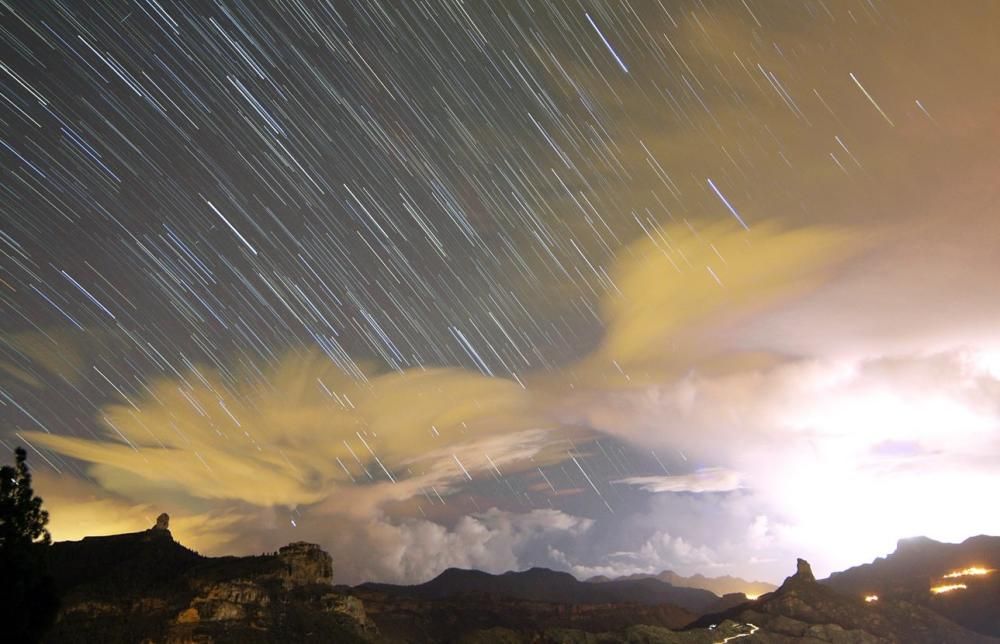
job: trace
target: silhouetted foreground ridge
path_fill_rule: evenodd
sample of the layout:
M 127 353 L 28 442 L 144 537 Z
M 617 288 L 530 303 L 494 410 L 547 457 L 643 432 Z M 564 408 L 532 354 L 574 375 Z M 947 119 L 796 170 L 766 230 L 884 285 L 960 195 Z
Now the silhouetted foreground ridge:
M 988 635 L 995 624 L 996 603 L 968 595 L 965 612 L 934 604 L 927 584 L 952 564 L 972 561 L 991 565 L 992 542 L 976 541 L 968 549 L 935 560 L 935 545 L 923 547 L 926 571 L 904 578 L 900 552 L 817 583 L 807 562 L 799 559 L 797 571 L 776 590 L 750 602 L 741 592 L 720 597 L 703 589 L 677 587 L 653 577 L 584 583 L 565 573 L 538 568 L 498 575 L 451 568 L 427 583 L 411 586 L 369 583 L 352 588 L 332 585 L 333 568 L 330 556 L 313 543 L 293 543 L 268 556 L 206 558 L 173 541 L 165 514 L 147 531 L 52 544 L 46 553 L 63 605 L 46 642 L 138 642 L 189 643 L 233 642 L 584 643 L 713 644 L 718 642 L 868 644 L 1000 644 Z M 865 601 L 872 588 L 884 589 L 879 601 Z M 909 595 L 891 596 L 897 588 L 908 588 Z M 987 580 L 972 593 L 994 588 Z M 945 617 L 950 609 L 963 626 Z

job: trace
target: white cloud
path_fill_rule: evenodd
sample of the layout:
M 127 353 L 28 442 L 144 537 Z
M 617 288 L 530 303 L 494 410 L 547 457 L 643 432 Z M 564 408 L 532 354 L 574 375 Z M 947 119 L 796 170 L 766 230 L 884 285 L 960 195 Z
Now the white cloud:
M 1000 446 L 1000 383 L 982 361 L 970 360 L 966 352 L 860 360 L 804 360 L 781 363 L 758 369 L 738 368 L 711 376 L 692 373 L 677 382 L 612 394 L 576 407 L 590 426 L 650 448 L 683 450 L 694 461 L 716 463 L 725 471 L 740 472 L 742 484 L 780 521 L 752 534 L 755 540 L 765 536 L 787 552 L 806 554 L 833 567 L 870 559 L 891 548 L 899 536 L 916 533 L 958 540 L 972 534 L 1000 531 L 1000 518 L 983 512 L 977 491 L 1000 488 L 1000 475 L 991 456 Z M 654 490 L 659 476 L 642 482 Z
M 420 519 L 392 521 L 384 517 L 367 524 L 353 522 L 334 532 L 322 542 L 334 557 L 335 577 L 340 581 L 357 582 L 367 580 L 409 583 L 419 583 L 430 579 L 449 567 L 473 568 L 496 573 L 525 568 L 532 553 L 543 551 L 545 545 L 555 539 L 578 538 L 591 529 L 594 521 L 550 509 L 539 509 L 524 513 L 512 513 L 493 508 L 484 512 L 460 517 L 450 528 L 431 521 Z
M 609 553 L 604 559 L 603 563 L 592 565 L 571 562 L 562 552 L 552 553 L 554 558 L 563 562 L 576 577 L 583 579 L 600 575 L 612 577 L 636 574 L 655 574 L 665 570 L 686 571 L 701 571 L 721 565 L 720 555 L 712 548 L 703 544 L 695 544 L 681 537 L 673 535 L 666 531 L 658 530 L 649 536 L 634 551 L 621 551 Z

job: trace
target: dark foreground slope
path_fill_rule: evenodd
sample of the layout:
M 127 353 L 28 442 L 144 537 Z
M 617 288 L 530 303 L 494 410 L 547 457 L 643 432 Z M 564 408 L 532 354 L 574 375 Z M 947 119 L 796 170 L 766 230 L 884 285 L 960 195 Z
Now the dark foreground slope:
M 867 603 L 863 596 L 843 594 L 817 582 L 813 576 L 809 564 L 800 559 L 796 574 L 788 578 L 777 591 L 719 614 L 704 616 L 690 625 L 691 629 L 708 628 L 715 624 L 732 623 L 744 624 L 755 633 L 744 641 L 769 643 L 798 642 L 844 644 L 996 644 L 999 640 L 971 631 L 924 607 L 897 599 L 881 599 Z
M 296 642 L 474 643 L 713 644 L 720 642 L 867 644 L 1000 644 L 1000 640 L 964 628 L 926 606 L 899 596 L 866 603 L 858 589 L 885 588 L 889 595 L 898 587 L 905 567 L 892 556 L 884 574 L 877 563 L 835 576 L 844 593 L 815 581 L 806 563 L 778 589 L 753 602 L 738 594 L 720 598 L 701 590 L 676 588 L 653 579 L 603 583 L 580 582 L 568 574 L 541 569 L 498 575 L 452 569 L 430 582 L 412 587 L 368 583 L 352 589 L 332 587 L 332 560 L 314 544 L 296 543 L 265 556 L 205 558 L 175 542 L 166 528 L 53 544 L 47 558 L 63 602 L 58 620 L 46 642 L 138 642 L 151 643 Z M 968 604 L 970 623 L 995 617 L 997 605 Z M 991 564 L 989 550 L 965 551 L 980 557 L 976 562 L 960 557 L 962 565 Z M 670 602 L 668 598 L 696 609 L 711 603 L 708 616 Z
M 901 540 L 891 555 L 832 575 L 822 583 L 843 593 L 857 596 L 878 595 L 880 600 L 899 599 L 931 609 L 972 630 L 1000 638 L 1000 537 L 976 536 L 957 544 L 943 543 L 922 537 Z M 937 594 L 930 591 L 933 586 L 959 585 L 951 591 Z M 981 568 L 985 574 L 955 574 L 970 568 Z
M 374 628 L 356 599 L 333 591 L 331 584 L 331 564 L 329 556 L 313 544 L 297 543 L 285 547 L 273 556 L 205 558 L 175 542 L 167 529 L 153 529 L 142 532 L 56 543 L 48 549 L 49 569 L 55 577 L 62 604 L 58 620 L 44 640 L 51 642 L 347 642 L 364 641 L 374 635 Z

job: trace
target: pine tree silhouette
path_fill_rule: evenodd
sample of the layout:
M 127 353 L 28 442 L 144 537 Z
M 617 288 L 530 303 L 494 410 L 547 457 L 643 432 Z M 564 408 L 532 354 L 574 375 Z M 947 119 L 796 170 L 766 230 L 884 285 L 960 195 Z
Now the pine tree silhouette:
M 54 620 L 58 607 L 58 602 L 53 580 L 47 573 L 45 563 L 45 550 L 52 540 L 47 529 L 48 513 L 42 509 L 42 499 L 35 496 L 31 484 L 31 474 L 26 462 L 26 451 L 19 447 L 15 451 L 15 465 L 0 467 L 0 639 L 15 642 L 35 642 L 40 640 L 44 632 Z

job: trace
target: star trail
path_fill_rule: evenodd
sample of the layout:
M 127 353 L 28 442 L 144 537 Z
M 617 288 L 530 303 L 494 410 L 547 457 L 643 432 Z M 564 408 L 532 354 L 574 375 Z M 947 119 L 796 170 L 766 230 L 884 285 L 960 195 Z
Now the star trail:
M 768 390 L 722 392 L 749 369 L 785 384 L 790 363 L 871 359 L 915 351 L 862 342 L 864 324 L 842 328 L 815 302 L 796 318 L 797 298 L 836 278 L 868 302 L 860 275 L 887 275 L 914 260 L 907 250 L 941 237 L 926 210 L 929 186 L 945 175 L 981 176 L 990 154 L 976 145 L 997 94 L 985 75 L 998 58 L 978 35 L 976 3 L 936 12 L 899 2 L 692 2 L 228 1 L 196 3 L 91 1 L 0 4 L 0 299 L 2 306 L 0 409 L 2 446 L 28 443 L 53 476 L 53 520 L 58 522 L 60 489 L 120 505 L 99 529 L 172 500 L 208 550 L 233 541 L 226 525 L 263 535 L 238 547 L 268 547 L 279 529 L 318 530 L 360 506 L 395 531 L 420 520 L 451 531 L 458 521 L 545 515 L 574 535 L 615 514 L 650 514 L 657 499 L 678 492 L 712 498 L 768 495 L 769 478 L 731 447 L 734 435 L 757 436 L 758 405 L 771 405 Z M 797 510 L 754 500 L 729 524 L 792 521 Z M 905 275 L 874 290 L 907 301 L 944 302 L 943 295 L 899 296 L 922 279 Z M 932 23 L 970 38 L 913 46 Z M 403 579 L 428 572 L 371 566 L 350 573 Z M 826 435 L 807 413 L 774 426 Z M 938 264 L 990 275 L 972 255 Z M 576 552 L 589 565 L 628 543 Z M 956 332 L 956 346 L 986 347 L 984 336 Z M 280 529 L 259 513 L 276 508 Z M 975 65 L 952 76 L 956 60 Z M 830 349 L 842 337 L 853 350 Z

